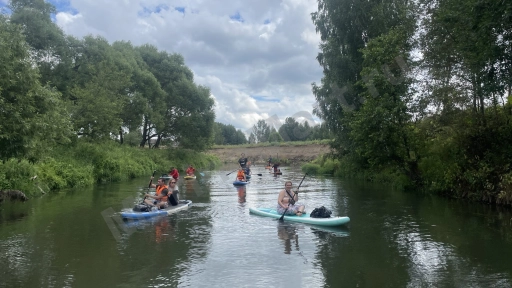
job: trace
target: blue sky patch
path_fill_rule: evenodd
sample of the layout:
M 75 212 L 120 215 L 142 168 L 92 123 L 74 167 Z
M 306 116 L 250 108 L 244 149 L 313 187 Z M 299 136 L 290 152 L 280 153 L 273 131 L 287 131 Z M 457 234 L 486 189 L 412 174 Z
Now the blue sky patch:
M 270 19 L 265 19 L 264 22 L 265 25 L 270 23 L 271 22 Z
M 249 96 L 257 101 L 264 102 L 268 102 L 279 103 L 280 101 L 279 99 L 266 97 L 267 96 L 260 96 L 255 95 Z
M 152 14 L 157 14 L 163 11 L 165 11 L 169 10 L 169 6 L 165 4 L 160 4 L 160 5 L 152 7 L 148 7 L 144 6 L 142 8 L 138 13 L 139 16 L 148 16 Z M 175 8 L 175 9 L 179 11 L 179 10 Z M 184 12 L 184 7 L 183 10 Z
M 77 15 L 79 12 L 78 10 L 71 6 L 71 4 L 69 0 L 46 0 L 56 8 L 57 12 L 64 12 L 69 13 L 73 15 Z
M 185 7 L 175 7 L 174 9 L 179 12 L 183 14 L 185 14 Z
M 229 16 L 231 20 L 237 21 L 243 23 L 244 21 L 244 20 L 238 11 L 234 14 Z

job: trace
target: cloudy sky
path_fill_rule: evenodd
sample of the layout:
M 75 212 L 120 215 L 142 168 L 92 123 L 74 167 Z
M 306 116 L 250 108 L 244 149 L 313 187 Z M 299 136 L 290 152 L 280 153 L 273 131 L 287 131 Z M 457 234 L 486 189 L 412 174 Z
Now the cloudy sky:
M 151 44 L 162 50 L 183 55 L 187 66 L 193 70 L 196 83 L 210 87 L 215 101 L 216 121 L 247 131 L 260 119 L 265 120 L 275 115 L 283 122 L 286 117 L 311 114 L 316 100 L 311 91 L 311 82 L 320 82 L 322 71 L 316 59 L 320 39 L 311 20 L 311 13 L 317 10 L 317 0 L 261 0 L 253 1 L 231 0 L 216 1 L 206 0 L 48 0 L 59 10 L 54 20 L 66 33 L 80 38 L 88 34 L 99 35 L 112 42 L 118 40 L 130 40 L 134 45 Z

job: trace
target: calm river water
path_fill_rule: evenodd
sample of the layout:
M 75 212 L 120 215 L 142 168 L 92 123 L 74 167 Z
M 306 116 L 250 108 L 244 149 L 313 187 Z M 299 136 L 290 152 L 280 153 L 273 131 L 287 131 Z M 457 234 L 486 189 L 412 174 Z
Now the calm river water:
M 275 177 L 260 166 L 252 169 L 257 174 L 245 188 L 236 188 L 231 184 L 236 174 L 226 175 L 231 170 L 206 171 L 195 180 L 180 180 L 181 199 L 190 199 L 194 203 L 189 209 L 170 216 L 135 222 L 120 222 L 119 211 L 139 201 L 149 179 L 138 179 L 123 183 L 100 185 L 84 190 L 48 194 L 24 203 L 4 203 L 0 205 L 0 287 L 512 287 L 512 216 L 509 210 L 500 211 L 488 206 L 400 192 L 385 187 L 321 177 L 306 177 L 300 195 L 308 210 L 324 205 L 338 215 L 349 216 L 352 221 L 344 228 L 328 229 L 302 224 L 288 223 L 249 214 L 248 207 L 275 207 L 278 191 L 284 187 L 284 180 L 293 180 L 295 188 L 303 175 L 298 171 L 284 167 L 282 176 Z

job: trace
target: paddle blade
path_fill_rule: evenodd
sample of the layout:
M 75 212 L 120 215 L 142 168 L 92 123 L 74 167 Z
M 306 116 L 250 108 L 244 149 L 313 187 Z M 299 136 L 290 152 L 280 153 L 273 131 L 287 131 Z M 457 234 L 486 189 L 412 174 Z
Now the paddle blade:
M 262 174 L 258 173 L 259 174 L 255 174 L 258 176 L 262 176 Z

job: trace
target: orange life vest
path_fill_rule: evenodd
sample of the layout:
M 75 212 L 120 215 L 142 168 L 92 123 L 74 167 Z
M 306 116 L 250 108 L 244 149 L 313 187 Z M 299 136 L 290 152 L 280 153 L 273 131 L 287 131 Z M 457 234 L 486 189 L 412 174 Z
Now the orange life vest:
M 161 192 L 165 189 L 168 189 L 168 186 L 166 185 L 161 185 L 156 187 L 156 196 L 160 196 Z M 167 202 L 168 200 L 168 196 L 163 197 L 160 201 L 164 201 Z
M 242 181 L 243 180 L 245 175 L 243 171 L 238 171 L 237 173 L 237 177 L 239 181 Z

